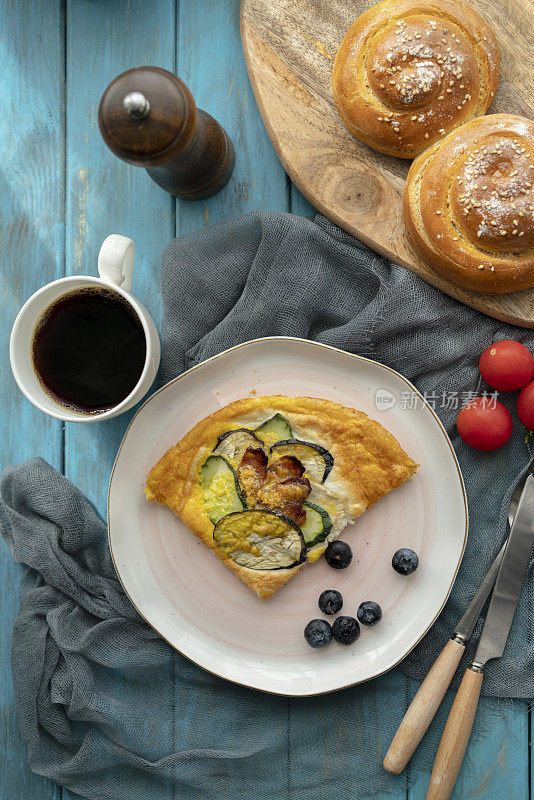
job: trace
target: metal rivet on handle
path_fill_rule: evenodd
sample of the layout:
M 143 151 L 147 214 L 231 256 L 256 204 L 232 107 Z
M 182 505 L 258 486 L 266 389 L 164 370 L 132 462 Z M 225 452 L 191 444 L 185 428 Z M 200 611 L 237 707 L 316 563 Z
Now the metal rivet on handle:
M 123 107 L 130 115 L 132 117 L 136 119 L 141 119 L 147 116 L 150 110 L 150 104 L 147 98 L 141 92 L 130 92 L 123 98 Z

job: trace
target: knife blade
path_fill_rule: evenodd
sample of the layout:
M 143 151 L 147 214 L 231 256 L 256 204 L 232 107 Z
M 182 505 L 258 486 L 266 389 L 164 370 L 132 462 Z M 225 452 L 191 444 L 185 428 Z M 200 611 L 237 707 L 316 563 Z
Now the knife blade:
M 521 590 L 528 568 L 534 543 L 534 476 L 529 475 L 524 486 L 503 558 L 495 584 L 486 619 L 472 665 L 474 669 L 483 670 L 488 661 L 501 657 L 503 653 L 515 613 Z
M 495 583 L 506 547 L 507 539 L 504 543 L 466 611 L 455 627 L 452 638 L 465 644 L 471 636 L 475 625 Z M 523 494 L 526 482 L 534 467 L 534 461 L 532 461 L 524 475 L 518 483 L 511 498 L 507 516 L 510 529 L 512 527 L 520 500 Z
M 466 643 L 471 636 L 474 628 L 484 606 L 494 586 L 503 558 L 507 543 L 505 542 L 500 550 L 478 589 L 466 611 L 455 627 L 452 638 L 461 643 Z
M 474 660 L 466 670 L 449 714 L 437 753 L 429 784 L 426 800 L 449 800 L 462 764 L 470 737 L 478 703 L 486 664 L 491 660 L 502 656 L 507 641 L 522 587 L 529 565 L 534 543 L 534 476 L 529 475 L 523 489 L 497 578 Z

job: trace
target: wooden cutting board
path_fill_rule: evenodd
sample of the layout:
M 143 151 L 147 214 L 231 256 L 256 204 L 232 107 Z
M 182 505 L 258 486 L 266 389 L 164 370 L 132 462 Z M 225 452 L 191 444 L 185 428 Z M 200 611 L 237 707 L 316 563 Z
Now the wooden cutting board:
M 359 14 L 374 4 L 371 0 L 241 0 L 241 34 L 249 76 L 264 123 L 282 164 L 298 188 L 318 210 L 345 230 L 393 261 L 407 268 L 451 296 L 496 318 L 534 329 L 534 289 L 502 295 L 482 294 L 463 289 L 437 275 L 412 249 L 405 235 L 402 217 L 402 192 L 410 162 L 377 153 L 352 137 L 343 124 L 333 101 L 331 86 L 331 71 L 338 47 L 347 29 Z M 508 112 L 534 118 L 534 49 L 531 44 L 534 24 L 534 0 L 470 0 L 472 4 L 496 30 L 501 52 L 501 73 L 500 86 L 490 112 Z

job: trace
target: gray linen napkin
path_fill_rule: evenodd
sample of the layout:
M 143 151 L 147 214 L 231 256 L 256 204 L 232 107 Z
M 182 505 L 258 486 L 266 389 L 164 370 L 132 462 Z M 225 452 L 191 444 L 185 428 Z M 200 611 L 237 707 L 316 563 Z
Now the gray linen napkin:
M 400 720 L 408 686 L 398 670 L 364 685 L 321 697 L 287 700 L 244 689 L 207 674 L 171 649 L 141 620 L 123 593 L 110 560 L 104 523 L 76 488 L 39 458 L 19 466 L 5 468 L 0 481 L 0 529 L 15 559 L 28 567 L 21 585 L 21 606 L 13 634 L 12 662 L 19 719 L 32 769 L 93 800 L 243 799 L 267 796 L 274 800 L 324 800 L 325 796 L 365 799 L 379 790 L 402 793 L 407 781 L 431 766 L 447 710 L 445 703 L 404 776 L 390 776 L 381 769 L 382 755 Z M 471 531 L 467 552 L 450 601 L 434 628 L 401 667 L 412 676 L 421 677 L 431 664 L 496 551 L 505 533 L 505 508 L 513 484 L 531 458 L 518 425 L 510 442 L 497 454 L 478 454 L 463 445 L 454 432 L 455 409 L 440 408 L 441 393 L 471 392 L 478 388 L 477 357 L 490 340 L 512 336 L 534 348 L 534 334 L 493 321 L 447 298 L 406 271 L 387 262 L 321 218 L 312 221 L 283 214 L 251 214 L 170 243 L 162 261 L 164 379 L 233 344 L 262 335 L 287 334 L 311 338 L 380 360 L 406 374 L 424 392 L 436 394 L 436 409 L 450 432 L 463 468 L 471 510 Z M 532 600 L 529 575 L 504 659 L 488 670 L 485 691 L 503 697 L 534 697 Z M 487 726 L 476 721 L 474 737 L 487 736 Z

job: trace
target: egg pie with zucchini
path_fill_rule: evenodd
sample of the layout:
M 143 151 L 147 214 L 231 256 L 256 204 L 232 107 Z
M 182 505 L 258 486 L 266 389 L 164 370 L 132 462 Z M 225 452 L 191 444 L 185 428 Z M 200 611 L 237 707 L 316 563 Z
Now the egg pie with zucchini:
M 414 475 L 418 466 L 405 452 L 392 434 L 362 412 L 325 400 L 307 397 L 266 396 L 237 400 L 201 421 L 152 468 L 147 478 L 146 493 L 148 499 L 168 506 L 203 543 L 250 588 L 261 598 L 268 598 L 294 575 L 306 561 L 314 562 L 347 525 L 388 492 Z

